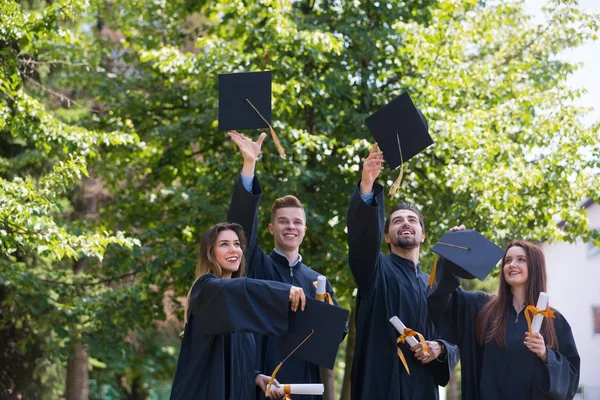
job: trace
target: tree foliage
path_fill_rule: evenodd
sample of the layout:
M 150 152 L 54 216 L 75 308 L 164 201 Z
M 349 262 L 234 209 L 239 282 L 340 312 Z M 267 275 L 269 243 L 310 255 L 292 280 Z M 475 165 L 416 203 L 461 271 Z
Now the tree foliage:
M 165 292 L 174 299 L 185 294 L 192 280 L 198 239 L 205 228 L 224 219 L 232 186 L 243 161 L 224 132 L 217 131 L 218 73 L 273 70 L 273 124 L 289 156 L 283 161 L 267 139 L 257 171 L 264 188 L 260 240 L 267 251 L 273 243 L 266 229 L 270 201 L 289 192 L 298 196 L 306 206 L 309 231 L 300 252 L 311 267 L 329 276 L 343 305 L 350 307 L 355 286 L 346 264 L 345 218 L 348 199 L 371 140 L 362 119 L 406 89 L 428 119 L 435 145 L 407 164 L 403 183 L 396 198 L 414 202 L 424 210 L 428 240 L 422 258 L 427 269 L 429 244 L 456 223 L 464 223 L 503 245 L 512 238 L 567 240 L 591 237 L 580 201 L 597 196 L 600 149 L 597 142 L 599 125 L 585 126 L 579 121 L 585 110 L 573 104 L 583 89 L 567 87 L 566 78 L 578 67 L 559 59 L 559 54 L 597 36 L 599 17 L 579 11 L 575 0 L 550 0 L 544 10 L 547 20 L 539 25 L 524 11 L 523 1 L 425 0 L 367 2 L 320 0 L 200 1 L 93 1 L 84 2 L 61 0 L 35 12 L 12 0 L 0 6 L 0 127 L 2 146 L 0 157 L 0 224 L 2 283 L 14 293 L 3 305 L 19 303 L 38 333 L 49 333 L 57 356 L 75 336 L 87 342 L 95 363 L 94 378 L 105 384 L 124 376 L 130 387 L 168 381 L 175 362 L 176 339 L 151 341 L 166 328 L 158 323 L 182 311 L 161 306 Z M 96 179 L 103 195 L 98 215 L 84 219 L 77 205 L 86 198 L 79 188 L 86 179 Z M 69 260 L 90 259 L 84 273 L 74 274 Z M 126 337 L 147 343 L 147 352 L 115 338 Z M 384 172 L 382 181 L 389 186 L 398 172 Z M 563 230 L 556 227 L 557 218 L 567 221 Z M 244 132 L 256 138 L 260 131 Z

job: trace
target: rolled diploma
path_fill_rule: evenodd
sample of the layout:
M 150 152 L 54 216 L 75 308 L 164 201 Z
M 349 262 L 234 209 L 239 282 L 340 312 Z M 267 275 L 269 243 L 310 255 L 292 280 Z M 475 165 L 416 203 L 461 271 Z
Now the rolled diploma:
M 321 275 L 319 275 L 317 281 L 317 289 L 316 293 L 317 295 L 321 295 L 325 294 L 326 290 L 326 280 L 325 276 Z
M 548 300 L 549 298 L 546 292 L 540 292 L 537 304 L 537 308 L 540 310 L 546 310 L 548 306 Z M 539 333 L 540 331 L 544 316 L 540 314 L 538 314 L 533 317 L 532 324 L 532 333 Z
M 400 334 L 403 334 L 404 330 L 406 327 L 397 316 L 394 316 L 389 320 L 396 329 Z M 406 341 L 409 345 L 411 348 L 419 343 L 415 337 L 409 336 L 410 337 L 406 337 Z
M 291 394 L 306 395 L 322 395 L 324 392 L 324 384 L 285 384 L 278 387 L 284 389 L 287 393 Z M 289 391 L 287 390 L 289 387 Z

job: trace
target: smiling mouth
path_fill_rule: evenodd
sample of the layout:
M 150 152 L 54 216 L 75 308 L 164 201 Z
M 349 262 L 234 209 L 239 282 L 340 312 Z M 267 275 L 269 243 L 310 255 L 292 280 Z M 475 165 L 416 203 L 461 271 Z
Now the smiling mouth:
M 520 273 L 522 272 L 513 271 L 511 272 L 509 272 L 509 276 L 514 276 L 522 274 Z
M 406 230 L 402 230 L 404 231 L 400 231 L 399 235 L 401 236 L 405 236 L 412 235 L 413 233 L 412 231 Z
M 227 261 L 232 262 L 236 262 L 240 259 L 236 256 L 232 257 L 226 258 Z
M 296 234 L 288 233 L 283 235 L 285 236 L 283 237 L 292 238 L 296 238 L 297 236 Z

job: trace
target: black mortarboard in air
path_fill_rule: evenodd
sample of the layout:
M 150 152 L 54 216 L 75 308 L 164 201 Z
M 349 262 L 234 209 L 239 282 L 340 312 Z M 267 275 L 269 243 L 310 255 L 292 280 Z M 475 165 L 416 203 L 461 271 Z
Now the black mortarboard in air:
M 293 355 L 303 360 L 333 370 L 339 345 L 343 339 L 349 312 L 343 308 L 307 297 L 305 311 L 291 312 L 288 333 L 282 340 L 282 349 L 285 355 L 297 348 Z
M 272 74 L 270 70 L 261 72 L 250 72 L 223 74 L 219 74 L 219 110 L 218 121 L 220 130 L 235 130 L 269 128 L 276 146 L 281 156 L 285 158 L 285 153 L 271 125 L 272 110 L 271 105 L 271 90 Z
M 434 143 L 428 132 L 428 124 L 421 111 L 417 109 L 407 92 L 405 92 L 387 104 L 365 119 L 365 123 L 378 144 L 390 169 L 393 170 Z
M 381 150 L 390 170 L 395 170 L 398 166 L 402 168 L 398 177 L 390 189 L 390 195 L 395 194 L 400 185 L 404 170 L 403 164 L 432 144 L 433 141 L 428 131 L 428 124 L 423 114 L 414 104 L 408 93 L 406 91 L 365 119 L 365 123 L 378 144 L 379 149 Z
M 498 262 L 504 255 L 505 251 L 476 231 L 470 230 L 448 231 L 434 246 L 432 250 L 452 263 L 457 267 L 453 271 L 455 275 L 463 278 L 484 280 Z

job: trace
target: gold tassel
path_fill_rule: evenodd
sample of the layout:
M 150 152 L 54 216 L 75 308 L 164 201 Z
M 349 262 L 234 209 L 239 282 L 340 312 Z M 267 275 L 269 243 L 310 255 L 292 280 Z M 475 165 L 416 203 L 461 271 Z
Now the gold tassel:
M 400 173 L 398 177 L 390 188 L 389 193 L 390 196 L 394 196 L 397 192 L 400 186 L 402 181 L 403 175 L 404 166 L 402 164 L 401 167 Z
M 437 269 L 438 257 L 436 254 L 434 261 L 433 267 L 428 281 L 428 286 L 431 287 L 436 284 L 436 275 Z
M 280 141 L 276 133 L 271 125 L 263 116 L 258 110 L 252 103 L 249 99 L 245 99 L 260 117 L 268 126 L 273 140 L 278 152 L 279 152 L 280 157 L 285 159 L 286 158 L 286 154 Z
M 403 158 L 400 141 L 398 134 L 397 137 L 399 153 L 400 153 L 400 158 L 401 162 L 400 167 L 401 168 L 400 173 L 398 177 L 390 188 L 389 193 L 390 196 L 394 196 L 397 192 L 401 184 L 403 176 L 404 169 Z
M 271 394 L 271 388 L 275 380 L 276 375 L 281 367 L 285 361 L 307 341 L 314 333 L 314 328 L 309 335 L 295 348 L 288 354 L 282 362 L 280 362 L 274 370 L 272 374 L 269 382 L 265 390 L 265 396 L 270 398 Z

